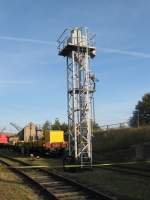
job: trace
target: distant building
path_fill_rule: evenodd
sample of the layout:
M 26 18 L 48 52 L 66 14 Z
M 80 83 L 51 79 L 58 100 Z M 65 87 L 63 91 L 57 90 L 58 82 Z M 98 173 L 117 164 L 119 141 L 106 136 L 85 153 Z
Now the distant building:
M 36 125 L 33 123 L 31 122 L 25 126 L 18 134 L 20 142 L 21 141 L 28 142 L 37 140 L 37 134 Z
M 18 135 L 16 134 L 14 135 L 10 135 L 9 138 L 9 144 L 11 145 L 15 145 L 18 141 Z

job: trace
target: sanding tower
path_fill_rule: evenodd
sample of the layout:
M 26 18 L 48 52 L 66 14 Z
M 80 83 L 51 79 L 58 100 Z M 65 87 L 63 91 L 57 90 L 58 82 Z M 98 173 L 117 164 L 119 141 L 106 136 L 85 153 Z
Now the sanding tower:
M 93 104 L 94 106 L 93 100 L 94 102 L 93 94 L 95 91 L 95 75 L 92 73 L 90 65 L 90 60 L 95 57 L 96 53 L 96 49 L 94 43 L 94 35 L 88 32 L 87 28 L 80 27 L 76 27 L 71 29 L 66 29 L 61 35 L 58 40 L 58 47 L 59 55 L 66 57 L 67 65 L 67 88 L 68 110 L 68 116 L 69 138 L 69 156 L 74 157 L 77 162 L 81 164 L 81 168 L 88 167 L 92 167 L 92 124 L 94 120 L 94 109 Z

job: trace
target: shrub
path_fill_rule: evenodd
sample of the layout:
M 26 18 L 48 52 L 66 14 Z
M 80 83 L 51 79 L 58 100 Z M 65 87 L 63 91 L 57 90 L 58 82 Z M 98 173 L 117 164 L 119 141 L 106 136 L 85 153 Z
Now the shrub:
M 94 133 L 93 142 L 93 150 L 95 153 L 108 152 L 116 150 L 125 149 L 129 148 L 132 145 L 141 144 L 145 142 L 150 142 L 150 126 L 146 126 L 148 127 L 135 128 L 117 129 L 112 129 L 108 131 L 104 131 L 96 132 Z

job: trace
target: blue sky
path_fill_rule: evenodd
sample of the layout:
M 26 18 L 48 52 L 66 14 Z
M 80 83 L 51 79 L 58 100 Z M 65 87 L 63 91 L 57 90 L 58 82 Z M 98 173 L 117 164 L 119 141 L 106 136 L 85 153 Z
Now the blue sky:
M 77 26 L 87 26 L 91 32 L 96 33 L 96 40 L 97 56 L 92 62 L 92 67 L 99 81 L 97 84 L 97 91 L 95 95 L 96 119 L 99 124 L 107 124 L 120 122 L 128 120 L 131 115 L 138 100 L 147 92 L 149 92 L 150 84 L 150 80 L 149 76 L 150 72 L 150 24 L 149 20 L 150 16 L 150 1 L 146 0 L 111 0 L 97 0 L 93 1 L 87 0 L 78 0 L 74 1 L 66 0 L 61 1 L 55 0 L 0 0 L 0 114 L 0 127 L 7 126 L 10 121 L 15 122 L 21 126 L 25 125 L 27 122 L 32 121 L 36 123 L 41 123 L 48 119 L 53 122 L 57 116 L 62 121 L 66 121 L 67 117 L 66 98 L 66 72 L 65 59 L 57 55 L 56 40 L 65 28 Z

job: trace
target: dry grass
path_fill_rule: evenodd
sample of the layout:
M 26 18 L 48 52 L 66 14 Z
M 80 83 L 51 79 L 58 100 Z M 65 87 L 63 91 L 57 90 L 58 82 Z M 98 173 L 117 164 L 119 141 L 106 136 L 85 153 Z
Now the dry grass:
M 5 166 L 0 165 L 0 200 L 41 200 L 42 198 L 37 195 L 29 186 L 25 185 L 24 184 L 23 180 L 7 169 L 3 167 Z
M 147 200 L 149 199 L 150 195 L 150 183 L 149 179 L 133 176 L 129 176 L 122 174 L 117 173 L 115 172 L 107 171 L 100 169 L 94 169 L 93 171 L 89 171 L 73 173 L 69 173 L 65 172 L 65 173 L 59 170 L 59 173 L 63 173 L 66 177 L 68 177 L 72 178 L 81 183 L 87 186 L 89 186 L 100 191 L 110 191 L 117 194 L 128 196 L 134 199 Z M 31 164 L 36 165 L 44 165 L 48 166 L 51 170 L 57 166 L 58 168 L 62 166 L 62 161 L 58 159 L 50 158 L 49 159 L 45 158 L 36 159 L 32 161 L 31 162 L 31 158 L 27 157 L 20 157 L 16 154 L 17 155 L 13 154 L 13 157 L 15 157 Z M 22 184 L 20 179 L 19 181 L 14 188 L 11 189 L 11 183 L 5 185 L 9 186 L 8 188 L 15 191 L 14 192 L 12 198 L 3 198 L 2 200 L 12 199 L 19 200 L 29 199 L 34 199 L 36 200 L 38 198 L 30 198 L 33 196 L 31 195 L 27 195 L 27 190 L 29 193 L 29 190 L 25 188 L 21 190 Z M 23 192 L 22 193 L 22 197 L 17 199 L 15 196 L 17 197 L 18 190 Z M 6 180 L 13 181 L 9 178 L 5 177 L 5 181 L 2 181 L 5 183 Z M 0 187 L 0 194 L 2 193 L 1 188 L 1 184 Z M 149 167 L 149 163 L 146 163 L 146 166 Z M 11 194 L 11 190 L 10 192 L 8 189 L 10 195 Z M 1 200 L 1 196 L 0 195 L 0 200 Z M 1 181 L 1 177 L 0 175 L 0 179 Z M 25 194 L 24 196 L 23 194 L 24 192 Z
M 99 191 L 109 191 L 116 194 L 128 196 L 133 199 L 148 200 L 150 195 L 150 183 L 148 178 L 146 179 L 139 177 L 133 176 L 129 176 L 122 174 L 117 173 L 100 169 L 95 169 L 92 171 L 85 171 L 73 173 L 63 172 L 59 170 L 59 173 L 61 173 L 67 177 L 72 178 L 77 181 L 85 185 L 93 188 L 98 190 Z M 61 166 L 62 164 L 60 160 L 51 158 L 50 159 L 42 158 L 38 159 L 40 160 L 36 160 L 32 161 L 32 164 L 37 165 L 46 165 L 50 167 L 50 171 L 54 166 Z M 31 165 L 30 158 L 23 158 L 20 160 L 23 160 L 30 163 Z
M 108 131 L 101 132 L 97 132 L 94 134 L 93 143 L 93 150 L 95 153 L 99 153 L 99 152 L 103 153 L 113 151 L 122 149 L 126 149 L 133 145 L 145 143 L 143 142 L 150 142 L 150 126 L 146 126 L 148 127 L 133 128 L 119 129 L 113 129 Z
M 89 186 L 100 191 L 110 191 L 110 192 L 122 195 L 128 196 L 134 199 L 147 200 L 149 199 L 150 195 L 150 182 L 148 178 L 144 178 L 133 176 L 129 176 L 122 174 L 121 174 L 114 172 L 108 171 L 101 169 L 95 169 L 92 171 L 88 171 L 72 173 L 65 172 L 59 171 L 59 173 L 63 173 L 66 177 L 68 177 L 72 178 L 85 185 L 85 186 Z M 48 159 L 44 158 L 36 159 L 32 161 L 29 157 L 23 157 L 21 158 L 17 157 L 20 159 L 34 165 L 46 165 L 50 167 L 50 171 L 54 166 L 58 166 L 58 167 L 62 166 L 62 164 L 61 160 L 52 158 Z M 20 194 L 17 194 L 17 192 L 15 192 L 16 197 L 17 196 L 16 200 L 23 199 L 31 199 L 26 196 L 24 197 L 26 198 L 20 198 Z M 147 162 L 147 167 L 149 166 Z M 15 189 L 16 191 L 16 186 Z M 22 190 L 23 191 L 26 189 Z

